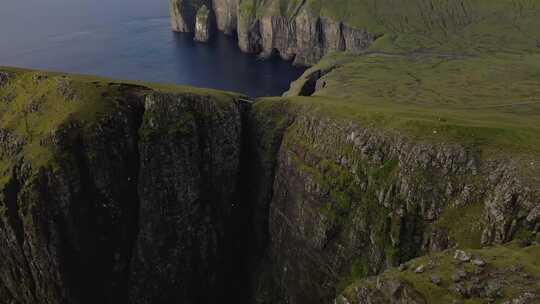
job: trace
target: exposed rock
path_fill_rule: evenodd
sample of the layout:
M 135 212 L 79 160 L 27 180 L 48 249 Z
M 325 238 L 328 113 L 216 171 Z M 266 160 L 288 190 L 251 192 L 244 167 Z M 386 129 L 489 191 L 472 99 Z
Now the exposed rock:
M 228 35 L 232 35 L 236 33 L 237 24 L 238 0 L 213 0 L 212 3 L 213 10 L 216 18 L 216 23 L 218 30 Z
M 4 86 L 6 83 L 7 85 L 8 79 L 9 81 L 10 76 L 7 72 L 0 72 L 0 88 Z
M 65 98 L 66 100 L 77 101 L 79 98 L 76 94 L 74 89 L 73 88 L 72 83 L 70 79 L 66 77 L 55 78 L 57 89 L 59 94 Z
M 483 267 L 486 266 L 486 262 L 484 260 L 478 259 L 474 259 L 470 262 L 474 265 L 479 267 Z
M 211 28 L 210 10 L 204 5 L 198 10 L 196 17 L 196 21 L 195 32 L 194 40 L 201 42 L 206 42 L 210 40 Z
M 258 54 L 263 58 L 267 58 L 276 54 L 286 60 L 293 60 L 296 65 L 311 65 L 315 63 L 328 53 L 334 51 L 345 51 L 356 52 L 366 49 L 378 36 L 360 29 L 355 29 L 339 21 L 332 20 L 315 15 L 305 2 L 296 9 L 293 16 L 269 15 L 261 15 L 256 11 L 258 6 L 262 4 L 256 1 L 249 6 L 246 1 L 241 6 L 238 0 L 170 0 L 172 27 L 174 31 L 189 32 L 196 31 L 196 12 L 204 5 L 209 8 L 211 12 L 209 22 L 215 21 L 218 29 L 227 34 L 237 34 L 240 49 L 245 52 Z M 200 41 L 206 40 L 196 39 Z
M 294 59 L 294 63 L 298 65 L 311 65 L 315 63 L 328 53 L 332 51 L 347 51 L 356 52 L 366 49 L 378 37 L 359 29 L 354 29 L 337 22 L 314 15 L 309 8 L 301 8 L 292 19 L 284 16 L 264 16 L 258 20 L 245 25 L 239 22 L 239 43 L 242 50 L 250 52 L 261 52 L 261 57 L 269 57 L 276 53 L 282 58 L 286 60 Z
M 402 263 L 403 264 L 400 264 L 398 268 L 400 271 L 404 271 L 408 269 L 408 266 L 406 264 Z
M 197 13 L 202 6 L 204 5 L 209 8 L 212 7 L 211 0 L 170 0 L 170 8 L 171 26 L 174 31 L 183 32 L 194 32 L 195 30 L 196 19 Z
M 455 259 L 461 262 L 468 262 L 471 260 L 471 256 L 469 254 L 462 250 L 456 250 L 454 255 L 454 259 Z
M 424 273 L 426 268 L 425 265 L 422 264 L 415 268 L 414 272 L 419 274 Z
M 422 304 L 426 303 L 423 297 L 408 284 L 398 280 L 382 280 L 377 283 L 375 288 L 369 288 L 361 287 L 356 289 L 354 303 L 368 304 L 396 304 L 400 303 L 417 304 Z M 348 303 L 346 302 L 336 302 L 339 303 Z M 349 300 L 345 298 L 345 300 Z

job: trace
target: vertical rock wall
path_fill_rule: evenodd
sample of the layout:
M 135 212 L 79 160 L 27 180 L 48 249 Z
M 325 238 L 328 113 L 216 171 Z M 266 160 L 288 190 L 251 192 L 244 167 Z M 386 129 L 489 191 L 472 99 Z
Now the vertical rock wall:
M 238 180 L 241 140 L 241 121 L 239 107 L 233 103 L 225 107 L 219 107 L 214 101 L 168 95 L 147 96 L 139 146 L 140 152 L 140 179 L 138 188 L 140 199 L 139 233 L 135 256 L 132 263 L 130 303 L 215 303 L 224 296 L 227 284 L 225 272 L 227 261 L 226 249 L 232 242 L 227 239 L 229 230 L 228 220 L 239 203 L 234 200 Z

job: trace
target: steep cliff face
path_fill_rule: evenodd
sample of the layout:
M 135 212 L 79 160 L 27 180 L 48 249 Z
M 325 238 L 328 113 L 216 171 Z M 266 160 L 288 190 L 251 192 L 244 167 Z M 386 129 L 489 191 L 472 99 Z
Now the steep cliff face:
M 130 293 L 133 303 L 152 303 L 180 299 L 185 303 L 207 302 L 224 295 L 227 285 L 224 279 L 235 280 L 236 276 L 225 266 L 240 259 L 229 252 L 239 241 L 230 238 L 229 232 L 237 221 L 233 219 L 242 206 L 236 199 L 236 193 L 241 137 L 240 105 L 231 94 L 182 91 L 176 92 L 134 85 L 111 83 L 104 80 L 13 70 L 1 74 L 7 76 L 0 91 L 2 123 L 0 135 L 1 178 L 0 211 L 0 236 L 2 260 L 0 264 L 0 293 L 8 303 L 126 303 Z
M 540 235 L 540 147 L 537 102 L 522 102 L 523 96 L 537 96 L 538 54 L 479 57 L 410 57 L 373 54 L 369 56 L 335 55 L 306 73 L 285 97 L 262 99 L 251 105 L 240 101 L 241 95 L 209 90 L 111 82 L 96 78 L 6 69 L 0 71 L 0 255 L 0 296 L 8 303 L 216 303 L 223 300 L 250 303 L 437 303 L 438 296 L 451 301 L 530 300 L 540 295 L 538 262 Z
M 348 51 L 355 52 L 363 50 L 370 46 L 378 36 L 361 29 L 356 29 L 342 22 L 318 16 L 308 4 L 302 3 L 290 14 L 274 14 L 272 7 L 277 4 L 271 1 L 269 2 L 248 0 L 243 1 L 233 0 L 213 0 L 212 7 L 218 29 L 227 34 L 237 34 L 240 48 L 244 52 L 260 54 L 263 58 L 278 55 L 287 60 L 294 60 L 295 64 L 302 65 L 310 65 L 314 64 L 330 51 Z M 207 3 L 199 1 L 183 1 L 173 0 L 171 15 L 174 30 L 184 32 L 190 32 L 190 24 L 194 8 L 198 8 Z
M 480 152 L 459 145 L 434 143 L 412 140 L 405 135 L 373 129 L 366 125 L 326 118 L 319 114 L 307 115 L 305 109 L 287 109 L 283 104 L 279 106 L 258 106 L 267 116 L 276 117 L 276 110 L 289 117 L 289 125 L 278 138 L 282 139 L 275 161 L 275 175 L 269 211 L 269 259 L 272 263 L 270 275 L 275 281 L 269 288 L 270 292 L 262 288 L 261 302 L 277 302 L 263 297 L 269 293 L 280 294 L 281 301 L 288 303 L 312 303 L 331 302 L 333 297 L 355 279 L 379 273 L 389 267 L 396 266 L 415 257 L 453 247 L 472 248 L 508 242 L 522 231 L 539 232 L 538 204 L 540 190 L 536 184 L 529 184 L 516 169 L 517 165 L 506 159 L 491 159 L 483 157 Z M 270 139 L 275 136 L 273 132 L 267 132 Z M 283 125 L 273 130 L 284 130 Z
M 242 126 L 238 104 L 231 103 L 221 106 L 210 100 L 171 95 L 165 96 L 147 97 L 141 131 L 139 192 L 140 200 L 139 233 L 135 256 L 132 263 L 131 286 L 131 303 L 165 303 L 178 302 L 201 303 L 215 303 L 225 295 L 228 280 L 235 279 L 225 274 L 226 264 L 234 262 L 227 259 L 226 249 L 235 241 L 231 239 L 229 223 L 233 210 L 242 207 L 234 195 L 238 184 Z
M 212 5 L 216 19 L 216 23 L 218 30 L 228 35 L 232 35 L 236 33 L 237 23 L 238 0 L 213 0 Z
M 2 110 L 2 193 L 1 197 L 2 223 L 2 244 L 1 283 L 17 303 L 112 302 L 122 298 L 135 232 L 138 201 L 135 189 L 137 180 L 137 110 L 138 96 L 129 94 L 103 97 L 110 101 L 111 115 L 103 115 L 91 125 L 75 118 L 78 112 L 62 113 L 60 109 L 69 111 L 84 104 L 85 100 L 68 83 L 69 79 L 60 77 L 51 78 L 38 74 L 33 74 L 16 74 L 1 91 L 4 102 Z M 26 107 L 24 128 L 17 128 L 18 113 L 10 110 L 18 106 Z M 121 93 L 125 87 L 112 85 L 108 92 Z M 37 126 L 43 123 L 56 126 L 50 129 L 38 131 Z M 56 113 L 57 117 L 40 115 L 41 111 Z
M 307 7 L 302 7 L 293 17 L 283 16 L 264 16 L 257 20 L 239 25 L 238 31 L 244 33 L 238 35 L 240 48 L 247 52 L 260 52 L 261 57 L 269 57 L 275 54 L 286 60 L 293 60 L 296 65 L 312 65 L 316 63 L 327 54 L 334 51 L 341 51 L 358 52 L 366 49 L 379 37 L 375 34 L 369 33 L 365 30 L 352 28 L 340 21 L 336 21 L 318 16 Z

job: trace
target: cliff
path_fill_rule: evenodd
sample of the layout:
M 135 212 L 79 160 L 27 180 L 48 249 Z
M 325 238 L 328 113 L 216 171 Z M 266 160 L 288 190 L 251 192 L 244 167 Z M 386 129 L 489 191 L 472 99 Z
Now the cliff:
M 299 62 L 315 60 L 328 52 L 319 43 L 343 50 L 346 24 L 374 39 L 360 55 L 356 51 L 327 54 L 292 85 L 286 96 L 247 102 L 241 94 L 5 68 L 0 68 L 0 255 L 0 296 L 6 303 L 205 303 L 228 302 L 259 303 L 537 303 L 540 295 L 538 261 L 540 250 L 540 91 L 539 4 L 533 1 L 362 1 L 323 2 L 313 1 L 216 1 L 172 1 L 175 25 L 194 31 L 198 11 L 206 5 L 218 28 L 229 33 L 238 32 L 240 44 L 248 50 L 266 53 L 275 48 L 286 58 L 295 57 Z
M 490 148 L 481 144 L 461 143 L 443 139 L 417 140 L 408 131 L 382 130 L 366 117 L 342 119 L 347 116 L 332 111 L 333 106 L 344 106 L 336 100 L 326 104 L 321 100 L 292 99 L 276 106 L 277 101 L 265 101 L 255 106 L 262 116 L 288 116 L 286 129 L 279 125 L 284 122 L 279 119 L 273 130 L 285 130 L 279 135 L 270 130 L 267 135 L 281 138 L 275 161 L 275 175 L 269 213 L 269 260 L 272 268 L 270 277 L 275 278 L 273 289 L 282 292 L 282 301 L 290 303 L 311 303 L 330 302 L 334 295 L 356 279 L 375 274 L 419 256 L 452 248 L 475 248 L 508 242 L 516 237 L 527 236 L 538 227 L 538 166 L 530 173 L 518 173 L 535 162 L 523 164 L 500 155 L 486 156 Z M 452 127 L 452 122 L 420 127 L 444 136 Z M 377 110 L 366 105 L 363 111 L 377 119 Z M 261 302 L 276 303 L 275 297 Z M 275 293 L 262 290 L 262 296 Z M 287 114 L 275 114 L 285 110 Z M 523 178 L 530 175 L 534 179 Z M 530 290 L 536 292 L 534 285 Z
M 230 239 L 230 232 L 240 220 L 235 218 L 242 206 L 237 196 L 242 126 L 240 117 L 242 108 L 238 95 L 200 90 L 145 86 L 77 76 L 70 76 L 10 69 L 4 72 L 0 95 L 2 100 L 1 155 L 1 241 L 0 286 L 9 303 L 125 303 L 131 296 L 131 303 L 152 303 L 179 300 L 192 303 L 211 302 L 227 293 L 226 286 L 233 286 L 227 265 L 234 263 L 239 270 L 237 258 L 229 253 L 242 238 Z
M 351 51 L 358 52 L 367 48 L 380 35 L 361 29 L 352 27 L 340 20 L 336 20 L 318 15 L 312 7 L 304 1 L 295 7 L 289 7 L 286 12 L 280 13 L 282 3 L 278 1 L 234 0 L 213 0 L 212 6 L 218 30 L 228 34 L 237 34 L 240 49 L 245 52 L 258 54 L 263 58 L 277 55 L 286 60 L 293 60 L 296 65 L 313 65 L 325 55 L 334 51 Z M 183 32 L 192 32 L 194 22 L 193 10 L 207 4 L 200 1 L 171 0 L 171 14 L 173 30 Z
M 0 227 L 3 259 L 0 265 L 0 294 L 11 303 L 169 303 L 213 303 L 225 299 L 248 303 L 313 303 L 343 301 L 363 303 L 394 296 L 394 290 L 429 304 L 436 295 L 426 291 L 427 274 L 441 277 L 441 289 L 449 298 L 482 300 L 489 297 L 486 284 L 468 292 L 469 281 L 495 276 L 493 285 L 515 277 L 519 270 L 503 270 L 518 262 L 495 258 L 511 254 L 528 259 L 538 255 L 540 182 L 537 103 L 509 102 L 515 95 L 535 95 L 536 54 L 522 57 L 469 58 L 438 62 L 397 57 L 330 57 L 312 70 L 334 66 L 315 82 L 325 82 L 307 98 L 289 92 L 289 97 L 261 99 L 253 105 L 240 101 L 241 95 L 207 90 L 121 82 L 88 77 L 8 69 L 1 69 L 1 163 Z M 474 274 L 473 266 L 462 265 L 467 273 L 461 286 L 449 282 L 449 271 L 428 260 L 447 259 L 457 248 L 482 259 L 490 265 L 484 274 Z M 528 277 L 495 294 L 498 301 L 539 295 L 535 263 L 524 264 Z M 392 275 L 402 263 L 408 269 L 373 286 L 366 277 L 386 272 Z M 520 90 L 505 89 L 509 69 Z M 381 83 L 390 64 L 397 78 Z M 393 95 L 399 89 L 414 93 L 414 102 L 404 102 L 410 95 Z M 401 77 L 400 69 L 416 75 L 417 83 Z M 413 272 L 424 263 L 426 276 Z M 500 72 L 483 74 L 484 65 Z M 433 99 L 445 95 L 446 106 Z M 462 81 L 475 86 L 465 91 Z M 366 88 L 362 91 L 355 90 L 350 83 Z M 307 76 L 293 86 L 301 88 Z
M 277 55 L 286 60 L 293 60 L 296 65 L 313 65 L 326 55 L 338 51 L 344 51 L 358 54 L 380 51 L 403 54 L 419 53 L 435 53 L 475 55 L 486 52 L 531 50 L 540 46 L 535 18 L 539 8 L 537 2 L 525 0 L 508 1 L 504 0 L 489 1 L 483 0 L 445 0 L 429 1 L 355 0 L 331 1 L 223 0 L 204 1 L 194 0 L 171 0 L 171 15 L 174 31 L 193 32 L 196 10 L 203 5 L 211 8 L 218 30 L 228 34 L 236 34 L 240 49 L 245 52 L 257 54 L 264 58 Z

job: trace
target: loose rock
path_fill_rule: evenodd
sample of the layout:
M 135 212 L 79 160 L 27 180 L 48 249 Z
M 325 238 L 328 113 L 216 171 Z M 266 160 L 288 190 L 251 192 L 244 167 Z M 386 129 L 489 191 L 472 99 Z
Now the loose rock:
M 402 272 L 408 269 L 408 266 L 405 264 L 400 264 L 398 268 L 398 270 Z
M 472 264 L 476 266 L 483 267 L 486 265 L 486 262 L 480 259 L 473 259 L 471 262 Z
M 467 262 L 471 260 L 471 258 L 470 254 L 469 254 L 464 251 L 460 250 L 456 250 L 455 254 L 454 255 L 454 259 L 455 259 L 462 262 Z

